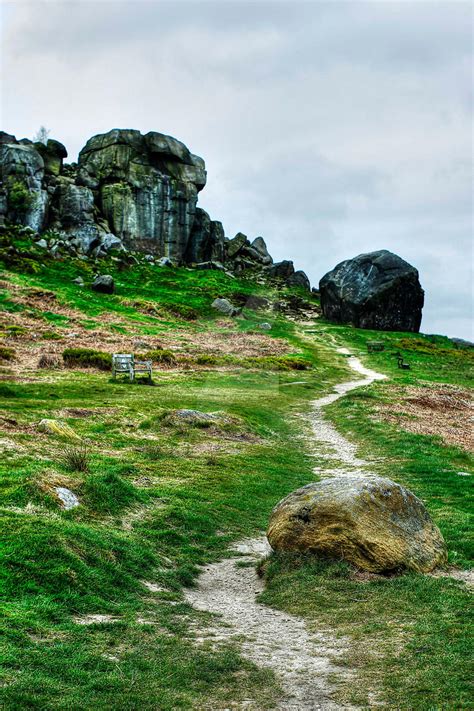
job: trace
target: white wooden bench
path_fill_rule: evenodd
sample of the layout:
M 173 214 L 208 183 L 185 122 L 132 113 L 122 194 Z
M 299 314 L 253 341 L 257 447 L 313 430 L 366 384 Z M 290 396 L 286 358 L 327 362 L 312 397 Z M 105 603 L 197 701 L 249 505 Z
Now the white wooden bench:
M 124 374 L 129 376 L 130 381 L 134 381 L 136 373 L 147 373 L 149 381 L 152 379 L 152 361 L 139 361 L 135 359 L 133 354 L 113 354 L 112 359 L 112 370 L 114 379 L 118 374 Z

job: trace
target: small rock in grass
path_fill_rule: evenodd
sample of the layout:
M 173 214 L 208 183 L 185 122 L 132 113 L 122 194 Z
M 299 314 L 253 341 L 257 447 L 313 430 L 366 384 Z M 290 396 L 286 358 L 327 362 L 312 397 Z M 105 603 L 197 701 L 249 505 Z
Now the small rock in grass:
M 48 244 L 46 240 L 44 239 L 40 239 L 35 243 L 37 247 L 39 247 L 43 249 L 47 249 L 48 248 Z
M 73 283 L 79 286 L 84 286 L 84 280 L 81 278 L 83 277 L 77 276 L 73 281 Z
M 79 505 L 79 501 L 76 495 L 71 491 L 65 487 L 55 487 L 55 490 L 59 498 L 63 504 L 64 510 L 69 510 Z
M 227 316 L 233 317 L 239 314 L 241 310 L 233 305 L 231 302 L 224 298 L 216 298 L 212 304 L 212 308 Z
M 115 287 L 114 281 L 111 275 L 98 275 L 92 284 L 92 289 L 98 292 L 103 293 L 110 294 L 114 293 Z
M 266 322 L 264 322 L 258 325 L 261 330 L 267 330 L 267 331 L 271 330 L 272 327 L 270 323 Z
M 52 419 L 42 419 L 37 426 L 39 431 L 48 434 L 52 434 L 72 440 L 80 440 L 79 436 L 68 424 Z
M 430 517 L 423 503 L 408 490 L 389 479 L 373 476 L 362 477 L 353 475 L 324 480 L 305 486 L 290 494 L 275 507 L 271 515 L 267 535 L 270 544 L 275 551 L 311 553 L 327 558 L 346 561 L 363 570 L 378 573 L 383 573 L 405 569 L 423 573 L 430 572 L 447 561 L 446 545 L 439 530 Z
M 161 257 L 156 263 L 158 266 L 163 267 L 167 267 L 172 268 L 174 265 L 171 259 L 167 257 Z

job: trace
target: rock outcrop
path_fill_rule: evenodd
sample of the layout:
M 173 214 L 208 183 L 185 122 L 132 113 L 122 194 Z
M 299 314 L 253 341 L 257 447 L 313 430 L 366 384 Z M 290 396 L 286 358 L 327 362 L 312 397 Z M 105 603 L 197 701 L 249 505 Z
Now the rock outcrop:
M 432 521 L 422 502 L 408 490 L 388 479 L 377 477 L 344 476 L 307 485 L 290 494 L 275 507 L 271 515 L 267 535 L 270 544 L 275 551 L 287 551 L 312 553 L 323 557 L 346 561 L 363 570 L 381 573 L 406 569 L 426 573 L 447 561 L 446 545 L 439 530 Z
M 188 264 L 203 269 L 220 269 L 234 273 L 251 272 L 260 273 L 288 285 L 308 288 L 309 282 L 303 272 L 295 272 L 292 261 L 274 265 L 264 240 L 260 236 L 251 241 L 241 232 L 232 239 L 227 239 L 221 222 L 212 219 L 206 211 L 197 206 L 198 194 L 206 185 L 206 171 L 203 159 L 191 153 L 181 141 L 157 132 L 142 134 L 138 130 L 114 129 L 107 133 L 93 136 L 80 152 L 77 164 L 63 164 L 68 152 L 62 144 L 51 139 L 44 144 L 23 139 L 19 141 L 11 134 L 0 132 L 0 225 L 10 222 L 26 226 L 38 233 L 37 244 L 58 258 L 69 252 L 83 256 L 101 257 L 113 250 L 131 250 L 143 253 L 150 264 Z
M 419 281 L 418 271 L 398 256 L 386 250 L 380 250 L 343 261 L 321 279 L 319 286 L 323 316 L 336 323 L 349 323 L 357 327 L 369 329 L 418 332 L 421 324 L 424 293 Z

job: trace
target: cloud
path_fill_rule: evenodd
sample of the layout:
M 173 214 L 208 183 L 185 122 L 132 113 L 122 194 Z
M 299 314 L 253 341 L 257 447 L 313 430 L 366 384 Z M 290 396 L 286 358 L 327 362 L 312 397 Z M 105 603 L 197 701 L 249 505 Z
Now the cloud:
M 472 42 L 470 30 L 471 6 L 466 2 L 307 2 L 241 1 L 69 0 L 17 1 L 3 4 L 3 49 L 2 128 L 20 136 L 33 134 L 41 123 L 68 146 L 72 159 L 91 134 L 122 126 L 173 134 L 206 159 L 209 180 L 199 200 L 215 219 L 222 220 L 229 236 L 240 230 L 252 236 L 262 233 L 276 258 L 290 257 L 317 282 L 322 274 L 343 259 L 371 249 L 390 248 L 417 266 L 427 295 L 423 329 L 468 337 L 472 278 L 472 159 L 471 128 Z

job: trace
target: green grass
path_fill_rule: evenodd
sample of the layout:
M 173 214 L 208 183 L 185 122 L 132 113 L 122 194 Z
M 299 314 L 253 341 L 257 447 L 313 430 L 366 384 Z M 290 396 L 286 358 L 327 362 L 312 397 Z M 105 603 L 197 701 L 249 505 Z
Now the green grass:
M 154 388 L 112 379 L 107 371 L 77 369 L 26 369 L 25 378 L 0 381 L 0 439 L 6 443 L 0 463 L 1 531 L 0 589 L 3 683 L 0 693 L 4 709 L 181 709 L 222 708 L 251 697 L 259 709 L 271 708 L 280 692 L 276 678 L 241 658 L 238 645 L 197 644 L 195 628 L 207 621 L 183 602 L 182 587 L 194 583 L 200 566 L 225 555 L 230 542 L 265 530 L 271 507 L 288 492 L 314 479 L 314 458 L 308 456 L 301 434 L 308 431 L 300 414 L 309 411 L 310 401 L 328 392 L 335 383 L 352 378 L 345 359 L 333 347 L 346 345 L 369 365 L 388 374 L 389 380 L 350 394 L 327 409 L 327 414 L 380 473 L 405 484 L 422 497 L 447 540 L 451 563 L 465 568 L 472 557 L 469 538 L 469 477 L 458 477 L 456 471 L 473 471 L 470 456 L 431 437 L 414 435 L 379 421 L 376 408 L 399 396 L 394 388 L 439 381 L 467 387 L 472 381 L 472 354 L 441 337 L 377 333 L 319 323 L 304 332 L 280 314 L 272 313 L 270 337 L 286 339 L 290 354 L 248 357 L 196 352 L 186 356 L 155 346 Z M 302 557 L 274 556 L 265 567 L 267 603 L 304 616 L 310 625 L 326 627 L 351 642 L 343 660 L 354 669 L 350 682 L 339 689 L 339 698 L 371 706 L 370 691 L 390 708 L 442 709 L 467 708 L 468 599 L 462 583 L 414 575 L 360 582 L 346 565 Z M 100 271 L 113 275 L 118 289 L 114 295 L 99 295 L 90 288 L 95 265 L 79 260 L 41 260 L 26 235 L 15 234 L 15 255 L 0 241 L 1 282 L 0 320 L 5 338 L 14 339 L 19 354 L 28 344 L 30 327 L 21 332 L 21 318 L 36 319 L 52 342 L 78 327 L 134 337 L 221 332 L 258 332 L 258 324 L 269 318 L 244 306 L 252 293 L 278 299 L 280 292 L 220 273 L 158 268 L 142 263 L 132 266 L 113 260 L 100 263 Z M 45 416 L 66 421 L 85 442 L 85 458 L 68 451 L 68 443 L 36 431 L 35 426 Z M 223 413 L 223 418 L 208 427 L 190 427 L 172 415 L 177 408 Z M 242 316 L 225 329 L 209 304 L 220 295 L 245 308 Z M 81 506 L 64 512 L 55 494 L 55 486 L 66 486 L 78 496 Z M 386 351 L 367 356 L 366 340 L 384 339 Z M 95 614 L 112 616 L 110 621 L 82 626 L 76 620 Z M 401 351 L 412 370 L 398 371 L 395 353 Z M 9 379 L 16 360 L 0 366 Z M 84 288 L 71 283 L 77 275 L 84 278 Z M 143 580 L 161 587 L 150 593 Z
M 362 581 L 355 579 L 347 564 L 326 562 L 303 556 L 274 555 L 264 568 L 267 585 L 262 601 L 306 618 L 315 628 L 326 627 L 350 641 L 341 663 L 357 670 L 358 684 L 351 679 L 339 688 L 339 701 L 371 706 L 372 693 L 392 709 L 439 709 L 470 708 L 472 690 L 468 671 L 473 650 L 472 598 L 463 583 L 454 580 L 411 574 L 393 578 Z M 380 420 L 378 406 L 397 402 L 401 392 L 392 383 L 421 386 L 444 381 L 466 387 L 472 380 L 472 352 L 456 349 L 448 339 L 399 334 L 382 334 L 387 345 L 385 352 L 367 355 L 364 343 L 374 337 L 374 332 L 320 325 L 322 332 L 315 338 L 325 338 L 328 333 L 361 357 L 366 365 L 389 375 L 390 379 L 350 393 L 326 409 L 326 415 L 347 438 L 358 445 L 358 455 L 368 460 L 373 471 L 404 484 L 422 499 L 441 530 L 448 545 L 450 564 L 462 569 L 472 567 L 473 553 L 472 537 L 473 499 L 471 478 L 457 475 L 459 471 L 474 473 L 474 458 L 466 451 L 444 444 L 439 438 L 407 432 Z M 412 366 L 411 371 L 399 371 L 392 350 L 403 343 L 403 353 Z M 317 461 L 318 467 L 334 467 L 321 456 Z

